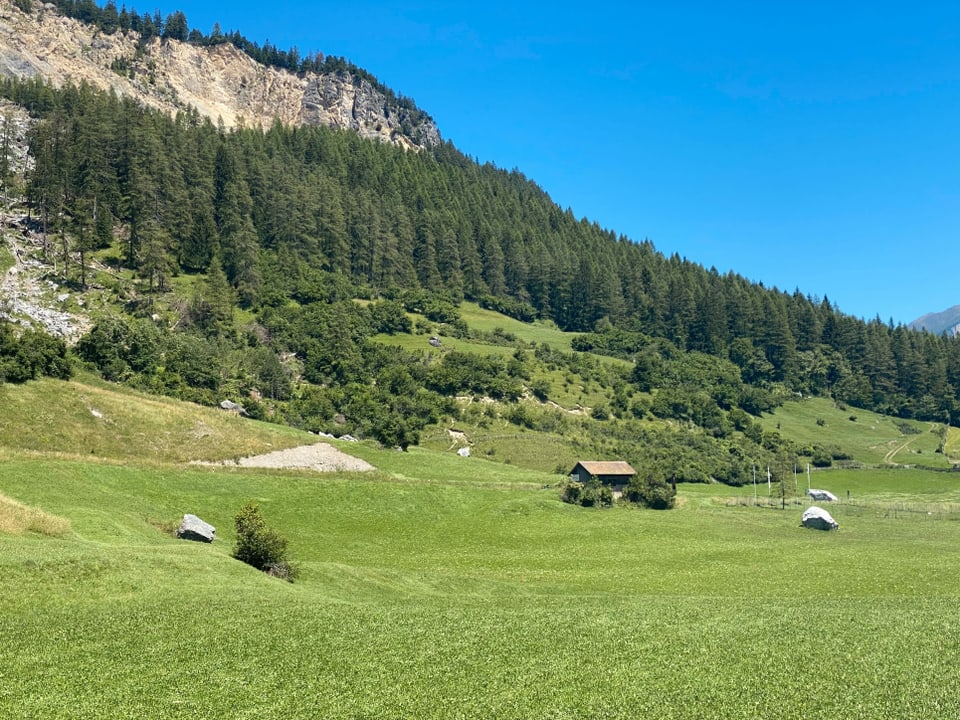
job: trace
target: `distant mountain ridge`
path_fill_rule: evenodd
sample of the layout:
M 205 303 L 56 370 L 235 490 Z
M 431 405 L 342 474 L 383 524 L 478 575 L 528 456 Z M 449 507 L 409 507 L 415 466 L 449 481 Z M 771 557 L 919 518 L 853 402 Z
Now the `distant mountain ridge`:
M 945 333 L 954 337 L 960 334 L 960 305 L 955 305 L 948 309 L 938 313 L 928 313 L 913 321 L 908 325 L 911 329 L 920 330 L 926 330 L 931 333 L 939 335 Z
M 0 0 L 0 76 L 22 79 L 40 76 L 57 87 L 85 82 L 94 87 L 137 99 L 145 105 L 173 113 L 191 108 L 230 129 L 242 124 L 267 128 L 277 119 L 287 125 L 318 125 L 353 130 L 361 136 L 413 149 L 435 147 L 442 141 L 433 119 L 386 94 L 366 78 L 349 71 L 295 73 L 259 63 L 229 43 L 202 47 L 178 40 L 154 38 L 144 43 L 135 31 L 105 33 L 95 26 L 59 15 L 54 4 L 32 3 L 32 11 L 25 12 L 9 0 Z

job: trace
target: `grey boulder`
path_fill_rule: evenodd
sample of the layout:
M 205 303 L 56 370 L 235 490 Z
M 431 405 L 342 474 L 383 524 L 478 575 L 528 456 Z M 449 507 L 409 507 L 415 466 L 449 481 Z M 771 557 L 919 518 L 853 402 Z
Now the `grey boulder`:
M 215 538 L 215 527 L 204 521 L 195 515 L 191 514 L 185 514 L 181 523 L 176 532 L 176 536 L 181 539 L 211 543 Z

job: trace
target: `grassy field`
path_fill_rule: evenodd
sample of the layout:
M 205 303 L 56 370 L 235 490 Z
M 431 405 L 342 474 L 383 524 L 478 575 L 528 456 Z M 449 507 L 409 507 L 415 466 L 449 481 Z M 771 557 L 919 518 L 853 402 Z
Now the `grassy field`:
M 399 481 L 395 475 L 336 477 L 282 473 L 141 468 L 10 457 L 2 462 L 3 490 L 23 503 L 71 521 L 67 537 L 25 534 L 0 540 L 0 629 L 3 633 L 1 711 L 6 717 L 421 717 L 425 718 L 744 717 L 948 717 L 960 710 L 954 667 L 960 659 L 956 547 L 960 522 L 874 516 L 841 505 L 834 509 L 842 530 L 828 534 L 801 530 L 798 511 L 731 507 L 696 490 L 676 512 L 578 510 L 559 502 L 553 490 L 507 484 L 476 471 L 483 483 Z M 270 524 L 287 534 L 303 575 L 293 586 L 267 577 L 229 559 L 232 514 L 249 498 L 258 500 Z M 179 542 L 161 530 L 189 510 L 217 525 L 219 540 L 210 546 Z
M 377 466 L 378 472 L 354 475 L 210 468 L 185 465 L 188 447 L 157 453 L 153 433 L 180 425 L 228 423 L 191 451 L 207 453 L 228 442 L 221 455 L 308 438 L 194 407 L 112 393 L 107 388 L 46 382 L 2 390 L 6 419 L 0 468 L 0 716 L 14 718 L 702 718 L 945 718 L 960 714 L 960 616 L 955 612 L 960 595 L 960 474 L 919 469 L 831 470 L 815 475 L 815 483 L 844 497 L 831 511 L 842 527 L 833 534 L 801 529 L 799 506 L 780 510 L 741 504 L 753 489 L 681 485 L 677 511 L 589 510 L 560 503 L 553 475 L 424 448 L 403 454 L 363 444 L 339 444 Z M 270 578 L 230 558 L 233 516 L 248 499 L 258 502 L 269 525 L 285 534 L 302 575 L 294 585 Z M 52 393 L 63 399 L 62 432 L 97 444 L 95 459 L 80 445 L 68 455 L 48 451 L 54 440 L 37 441 L 44 418 L 16 432 L 29 393 L 39 402 Z M 119 432 L 125 403 L 151 431 L 113 440 L 79 431 L 93 407 L 116 422 L 99 433 Z M 178 541 L 169 532 L 185 511 L 196 513 L 219 528 L 212 546 Z
M 440 357 L 444 350 L 455 350 L 475 353 L 482 355 L 493 355 L 507 359 L 515 353 L 515 347 L 504 345 L 498 345 L 449 337 L 443 337 L 442 342 L 442 349 L 434 348 L 429 345 L 429 335 L 423 334 L 397 334 L 393 335 L 382 334 L 373 336 L 374 341 L 392 347 L 399 347 L 407 351 L 427 354 L 436 357 Z
M 474 458 L 481 458 L 504 465 L 507 472 L 514 472 L 524 468 L 536 469 L 542 473 L 568 472 L 579 459 L 576 451 L 564 437 L 550 433 L 526 431 L 502 421 L 496 421 L 483 428 L 460 424 L 470 442 L 470 450 Z M 454 442 L 445 429 L 437 429 L 425 434 L 421 441 L 421 447 L 435 452 L 453 456 L 463 443 Z
M 776 430 L 800 445 L 813 445 L 834 446 L 850 453 L 856 462 L 874 465 L 906 465 L 945 469 L 951 467 L 949 446 L 946 454 L 936 452 L 940 441 L 939 432 L 943 426 L 935 423 L 896 419 L 856 408 L 839 408 L 825 398 L 808 398 L 800 401 L 788 402 L 762 419 L 766 430 Z

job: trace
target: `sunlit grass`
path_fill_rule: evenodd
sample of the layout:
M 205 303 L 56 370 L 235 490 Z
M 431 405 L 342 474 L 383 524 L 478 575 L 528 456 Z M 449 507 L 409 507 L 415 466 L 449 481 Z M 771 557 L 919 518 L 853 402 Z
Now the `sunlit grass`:
M 70 531 L 70 523 L 67 519 L 55 516 L 38 508 L 31 507 L 0 494 L 0 534 L 13 535 L 21 535 L 27 533 L 34 533 L 54 537 L 62 537 Z
M 61 539 L 20 536 L 0 540 L 0 665 L 5 675 L 0 711 L 4 716 L 58 718 L 169 717 L 677 718 L 810 717 L 811 707 L 837 717 L 950 718 L 959 710 L 954 669 L 960 658 L 960 624 L 954 611 L 960 591 L 954 549 L 960 538 L 960 523 L 872 513 L 841 504 L 831 509 L 842 527 L 834 533 L 800 529 L 799 511 L 731 506 L 709 500 L 710 486 L 681 486 L 681 509 L 670 512 L 574 509 L 534 483 L 464 482 L 466 475 L 448 476 L 456 457 L 431 463 L 428 451 L 397 453 L 391 474 L 337 475 L 150 469 L 37 459 L 0 461 L 0 486 L 12 497 L 70 519 L 73 532 Z M 233 515 L 248 498 L 258 501 L 269 524 L 287 535 L 302 578 L 290 586 L 230 559 Z M 862 486 L 916 500 L 955 497 L 960 478 L 945 472 L 927 492 L 911 495 L 920 471 L 866 471 Z M 218 526 L 214 545 L 180 542 L 156 527 L 189 510 Z
M 840 408 L 825 398 L 807 398 L 800 401 L 787 402 L 772 414 L 764 417 L 763 422 L 765 430 L 777 430 L 782 436 L 802 445 L 834 446 L 852 454 L 855 461 L 871 464 L 915 465 L 945 469 L 951 465 L 946 456 L 936 451 L 940 443 L 939 431 L 943 426 L 936 423 L 897 419 L 852 407 Z M 910 432 L 904 432 L 902 428 L 911 428 Z
M 901 426 L 888 419 L 818 401 L 792 402 L 764 423 L 789 438 L 829 437 L 861 461 L 891 465 L 883 469 L 815 471 L 810 482 L 842 499 L 829 507 L 841 530 L 825 534 L 799 527 L 804 503 L 780 508 L 751 506 L 752 486 L 680 485 L 677 510 L 657 512 L 622 506 L 604 512 L 562 504 L 554 471 L 572 464 L 570 438 L 518 429 L 478 402 L 455 424 L 426 431 L 423 446 L 401 452 L 366 443 L 333 442 L 378 469 L 356 474 L 188 466 L 191 459 L 226 459 L 316 441 L 314 436 L 88 380 L 0 386 L 0 574 L 0 717 L 75 718 L 158 717 L 358 718 L 804 718 L 815 716 L 936 719 L 960 715 L 955 668 L 960 662 L 960 567 L 960 473 L 898 467 L 912 454 L 933 461 L 938 437 L 924 422 Z M 294 585 L 270 578 L 231 558 L 235 512 L 252 499 L 269 525 L 290 539 L 290 557 L 302 570 Z M 211 545 L 179 541 L 168 531 L 189 511 L 216 526 L 218 539 Z M 459 457 L 451 430 L 467 432 L 472 457 Z
M 546 344 L 556 349 L 567 352 L 571 352 L 571 341 L 578 333 L 565 332 L 556 327 L 552 322 L 538 321 L 533 323 L 525 323 L 497 312 L 481 308 L 476 303 L 464 302 L 461 306 L 461 317 L 473 329 L 489 333 L 499 328 L 505 332 L 512 334 L 528 343 Z
M 287 427 L 251 421 L 225 412 L 99 383 L 82 383 L 43 379 L 20 385 L 0 384 L 0 449 L 66 454 L 76 456 L 163 462 L 186 462 L 194 460 L 222 460 L 258 454 L 316 441 L 310 435 Z
M 404 334 L 391 335 L 381 334 L 373 336 L 373 341 L 386 345 L 400 347 L 409 352 L 421 353 L 439 358 L 445 351 L 454 350 L 482 355 L 492 355 L 503 358 L 510 358 L 517 348 L 511 346 L 497 345 L 478 341 L 466 340 L 443 336 L 441 348 L 436 348 L 430 345 L 429 341 L 431 336 L 424 334 Z

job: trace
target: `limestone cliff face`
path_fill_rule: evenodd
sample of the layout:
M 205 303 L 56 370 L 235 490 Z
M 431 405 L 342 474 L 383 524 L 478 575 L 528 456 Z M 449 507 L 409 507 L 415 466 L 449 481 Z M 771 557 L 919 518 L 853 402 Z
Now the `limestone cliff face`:
M 221 120 L 228 129 L 240 123 L 268 127 L 276 118 L 286 124 L 323 125 L 356 131 L 359 135 L 411 148 L 426 148 L 440 144 L 440 134 L 431 119 L 414 120 L 410 111 L 389 98 L 370 83 L 347 72 L 299 75 L 259 64 L 230 44 L 202 48 L 177 41 L 156 39 L 138 51 L 137 33 L 104 34 L 94 27 L 57 15 L 55 6 L 34 4 L 33 13 L 24 13 L 7 0 L 0 0 L 0 75 L 23 78 L 42 76 L 57 86 L 85 81 L 94 87 L 137 98 L 146 105 L 172 112 L 191 106 L 216 123 Z

